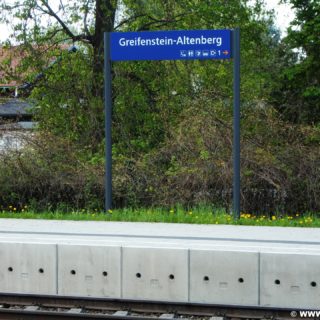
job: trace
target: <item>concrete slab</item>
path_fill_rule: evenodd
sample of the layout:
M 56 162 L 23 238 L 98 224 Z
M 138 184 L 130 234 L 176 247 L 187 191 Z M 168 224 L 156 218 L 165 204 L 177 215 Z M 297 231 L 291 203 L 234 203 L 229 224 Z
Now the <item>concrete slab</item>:
M 188 302 L 188 250 L 168 248 L 137 248 L 127 247 L 123 249 L 123 263 L 122 267 L 123 281 L 123 298 L 130 299 L 141 299 L 165 301 Z
M 294 254 L 262 253 L 260 263 L 260 300 L 262 306 L 283 307 L 289 307 L 295 309 L 305 309 L 310 308 L 319 309 L 320 293 L 320 255 L 315 255 L 303 254 L 302 252 L 299 254 Z
M 50 244 L 39 244 L 37 245 L 25 243 L 8 243 L 2 242 L 0 245 L 0 292 L 9 293 L 22 293 L 45 294 L 57 294 L 56 245 Z
M 0 242 L 13 242 L 11 243 L 21 242 L 49 244 L 63 244 L 70 245 L 75 244 L 80 245 L 103 246 L 129 246 L 151 248 L 161 246 L 184 249 L 194 249 L 218 251 L 235 251 L 260 252 L 297 253 L 320 254 L 320 246 L 312 244 L 303 244 L 287 243 L 289 244 L 275 243 L 245 242 L 239 241 L 225 241 L 203 240 L 195 239 L 187 241 L 183 239 L 168 239 L 150 238 L 146 239 L 140 238 L 112 237 L 87 236 L 79 235 L 72 236 L 72 235 L 45 234 L 41 235 L 37 234 L 0 234 Z
M 320 254 L 320 246 L 315 244 L 277 243 L 263 243 L 251 241 L 233 241 L 221 240 L 217 241 L 213 240 L 197 239 L 186 240 L 182 238 L 173 239 L 167 238 L 150 238 L 146 239 L 142 238 L 131 238 L 116 236 L 118 237 L 108 237 L 77 235 L 42 234 L 23 234 L 18 233 L 10 234 L 0 234 L 0 242 L 13 242 L 11 243 L 21 242 L 49 244 L 71 244 L 99 246 L 105 245 L 108 246 L 132 246 L 149 248 L 162 246 L 175 248 L 188 249 L 200 249 L 215 250 L 263 252 L 276 252 L 299 253 Z
M 311 244 L 320 245 L 320 228 L 300 228 L 278 227 L 237 226 L 227 225 L 201 225 L 157 223 L 107 222 L 81 221 L 63 221 L 41 220 L 5 219 L 0 219 L 0 233 L 6 234 L 11 233 L 22 233 L 27 234 L 31 233 L 44 234 L 75 235 L 92 236 L 97 235 L 103 237 L 117 237 L 128 238 L 137 237 L 146 239 L 150 238 L 169 239 L 179 239 L 189 240 L 196 239 L 221 241 L 221 240 L 250 242 L 254 241 L 264 243 L 280 243 Z
M 72 308 L 66 313 L 79 314 L 82 312 L 82 309 L 80 308 Z
M 276 228 L 229 226 L 180 225 L 155 223 L 132 223 L 20 220 L 0 219 L 0 292 L 67 295 L 166 301 L 212 303 L 218 304 L 257 305 L 308 309 L 317 309 L 320 299 L 320 272 L 318 267 L 320 263 L 320 229 L 294 228 Z
M 175 314 L 163 314 L 158 318 L 160 319 L 164 319 L 168 320 L 173 319 L 175 318 Z
M 33 306 L 28 306 L 24 308 L 25 311 L 29 311 L 30 312 L 39 310 L 40 308 L 41 307 L 37 306 L 31 305 Z
M 117 312 L 113 313 L 113 316 L 122 317 L 127 317 L 129 313 L 128 311 L 115 311 Z
M 121 297 L 121 247 L 89 245 L 58 245 L 58 272 L 59 276 L 58 283 L 58 292 L 60 295 L 105 297 L 117 298 Z
M 201 303 L 245 305 L 250 306 L 258 305 L 259 289 L 259 253 L 255 252 L 216 251 L 206 250 L 190 250 L 190 302 L 197 302 Z

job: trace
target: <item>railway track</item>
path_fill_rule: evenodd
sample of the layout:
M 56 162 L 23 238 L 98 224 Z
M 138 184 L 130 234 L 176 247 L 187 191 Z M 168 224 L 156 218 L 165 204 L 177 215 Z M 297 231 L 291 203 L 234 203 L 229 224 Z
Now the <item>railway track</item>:
M 175 319 L 211 320 L 264 319 L 280 319 L 278 320 L 293 319 L 290 315 L 291 310 L 283 309 L 259 308 L 248 308 L 233 306 L 223 306 L 213 305 L 148 302 L 125 300 L 74 298 L 43 296 L 17 295 L 8 295 L 0 294 L 0 319 L 17 319 L 21 320 L 28 319 L 32 319 L 36 320 L 41 319 L 100 319 L 149 320 L 160 319 L 164 320 Z

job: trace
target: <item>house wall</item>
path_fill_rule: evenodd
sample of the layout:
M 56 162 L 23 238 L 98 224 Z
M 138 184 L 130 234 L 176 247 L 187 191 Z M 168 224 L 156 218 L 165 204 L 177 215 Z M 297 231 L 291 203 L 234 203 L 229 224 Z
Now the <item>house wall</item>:
M 30 137 L 32 136 L 32 132 L 28 131 L 21 131 L 16 130 L 18 131 L 6 131 L 0 132 L 0 153 L 2 153 L 8 151 L 18 150 L 24 147 L 28 136 Z

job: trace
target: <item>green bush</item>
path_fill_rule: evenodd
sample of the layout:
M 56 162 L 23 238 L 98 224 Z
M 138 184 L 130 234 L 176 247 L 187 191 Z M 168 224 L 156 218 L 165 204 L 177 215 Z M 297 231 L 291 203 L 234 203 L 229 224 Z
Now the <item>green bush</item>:
M 32 136 L 24 137 L 26 147 L 20 150 L 12 151 L 0 154 L 0 203 L 4 209 L 10 205 L 20 208 L 27 204 L 33 206 L 35 210 L 62 208 L 103 208 L 103 175 L 102 166 L 91 164 L 81 158 L 79 150 L 76 150 L 74 145 L 63 139 L 43 131 L 41 131 Z
M 165 141 L 150 151 L 142 151 L 129 156 L 121 153 L 115 144 L 113 150 L 113 202 L 115 207 L 145 207 L 150 206 L 171 207 L 179 204 L 186 207 L 201 205 L 211 205 L 232 210 L 232 108 L 229 101 L 214 100 L 210 94 L 205 94 L 185 105 L 185 109 L 177 119 L 176 126 L 167 131 Z M 241 185 L 242 211 L 274 214 L 275 212 L 292 213 L 311 211 L 320 211 L 320 130 L 317 126 L 293 125 L 280 120 L 276 111 L 269 106 L 259 102 L 252 105 L 244 105 L 242 111 L 241 153 Z M 42 130 L 27 139 L 27 147 L 21 150 L 0 155 L 0 203 L 5 207 L 9 205 L 21 206 L 32 203 L 36 209 L 51 208 L 77 209 L 86 207 L 99 209 L 103 208 L 104 190 L 104 157 L 103 146 L 100 152 L 92 154 L 78 144 L 48 133 Z
M 131 199 L 139 205 L 171 206 L 179 203 L 185 206 L 195 206 L 201 203 L 224 207 L 231 211 L 232 201 L 232 109 L 227 102 L 218 102 L 208 95 L 204 95 L 188 105 L 182 114 L 176 127 L 172 129 L 163 145 L 159 148 L 134 160 L 123 159 L 118 162 L 115 180 L 115 192 L 117 200 Z M 271 107 L 260 102 L 252 105 L 244 106 L 242 110 L 241 154 L 241 184 L 242 212 L 282 212 L 291 213 L 320 210 L 320 150 L 319 146 L 320 132 L 318 127 L 295 125 L 281 121 L 276 111 Z

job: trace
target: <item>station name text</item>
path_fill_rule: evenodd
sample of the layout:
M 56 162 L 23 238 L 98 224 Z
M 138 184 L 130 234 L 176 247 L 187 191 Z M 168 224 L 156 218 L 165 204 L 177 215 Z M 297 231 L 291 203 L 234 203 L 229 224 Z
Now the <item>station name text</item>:
M 180 36 L 175 39 L 166 37 L 162 38 L 156 37 L 158 38 L 153 38 L 147 39 L 139 37 L 135 37 L 134 39 L 119 38 L 119 45 L 122 47 L 128 47 L 151 46 L 166 46 L 183 45 L 211 45 L 222 46 L 222 37 L 203 37 L 205 36 L 198 37 L 194 37 Z

